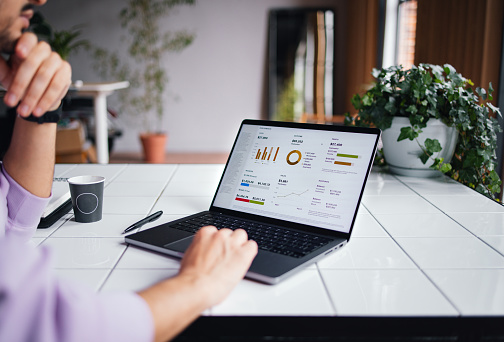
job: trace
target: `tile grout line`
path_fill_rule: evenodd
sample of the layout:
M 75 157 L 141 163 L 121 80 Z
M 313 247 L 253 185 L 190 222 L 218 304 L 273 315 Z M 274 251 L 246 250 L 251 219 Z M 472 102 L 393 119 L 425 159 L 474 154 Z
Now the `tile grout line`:
M 501 252 L 492 246 L 477 235 L 460 223 L 447 213 L 443 210 L 438 207 L 429 200 L 415 190 L 406 183 L 402 181 L 398 178 L 394 176 L 400 182 L 407 187 L 421 198 L 428 202 L 430 204 L 437 209 L 455 223 L 461 227 L 470 234 L 488 247 L 496 252 L 503 257 L 504 257 L 504 253 Z
M 70 209 L 68 213 L 62 216 L 63 220 L 63 222 L 58 226 L 49 234 L 45 237 L 44 238 L 41 243 L 45 242 L 48 238 L 52 237 L 53 234 L 57 231 L 67 222 L 74 216 L 73 213 L 67 218 L 64 217 L 73 211 L 73 209 Z M 107 184 L 107 187 L 113 179 L 117 178 L 117 176 L 123 172 L 128 167 L 124 166 L 119 172 L 115 174 L 112 178 Z M 70 171 L 76 169 L 79 164 L 75 164 L 74 166 L 60 174 L 59 177 L 63 176 Z M 55 222 L 55 223 L 59 221 L 59 220 Z
M 100 292 L 103 288 L 109 279 L 113 271 L 115 271 L 118 264 L 119 263 L 126 252 L 128 250 L 129 246 L 130 245 L 126 244 L 126 247 L 119 257 L 115 264 L 114 264 L 110 270 L 102 283 L 99 287 L 98 291 L 96 292 Z M 163 190 L 161 192 L 156 199 L 153 204 L 150 208 L 149 213 L 150 213 L 159 199 L 174 176 L 179 167 L 178 163 L 175 169 L 164 186 Z
M 173 172 L 166 182 L 162 190 L 156 198 L 156 199 L 150 208 L 149 212 L 148 213 L 149 215 L 152 211 L 152 210 L 163 194 L 166 190 L 166 189 L 170 182 L 171 181 L 181 165 L 177 164 L 174 171 Z
M 129 247 L 129 245 L 126 245 L 126 246 L 116 262 L 115 263 L 109 270 L 105 278 L 99 287 L 97 292 L 101 292 L 101 291 L 110 277 L 112 273 L 115 269 L 117 265 L 120 261 Z
M 106 276 L 102 283 L 98 286 L 97 293 L 101 291 L 106 282 L 109 278 L 112 272 L 117 264 L 121 259 L 127 249 L 128 245 L 126 247 L 119 257 L 117 261 L 113 266 L 112 268 L 106 270 L 108 270 L 108 271 Z M 127 169 L 128 165 L 125 165 L 116 173 L 112 177 L 107 183 L 107 186 L 116 178 Z M 54 234 L 63 224 L 67 222 L 67 221 L 71 219 L 69 218 L 66 220 L 56 229 L 46 238 L 48 238 Z M 77 168 L 77 164 L 75 167 L 63 173 L 63 175 L 69 171 L 75 168 Z
M 396 244 L 408 257 L 417 268 L 428 280 L 439 292 L 457 312 L 459 316 L 462 316 L 462 312 L 458 307 L 441 289 L 427 274 L 417 263 L 395 239 L 381 223 L 367 207 L 362 202 L 362 204 L 370 214 L 373 218 L 382 228 Z M 401 181 L 396 176 L 392 175 L 395 178 L 400 182 L 405 185 L 413 191 L 419 196 L 423 198 L 415 191 Z
M 338 311 L 336 308 L 336 306 L 326 283 L 319 267 L 318 263 L 316 263 L 316 268 L 325 290 L 334 313 L 334 317 L 338 315 Z
M 163 188 L 163 189 L 160 194 L 159 197 L 163 194 L 166 189 L 168 185 L 175 175 L 180 167 L 180 164 L 177 164 L 174 170 L 171 175 L 166 182 Z
M 41 244 L 46 241 L 46 240 L 54 235 L 56 231 L 57 231 L 68 221 L 72 218 L 73 214 L 72 214 L 67 218 L 63 217 L 69 214 L 67 213 L 61 218 L 63 218 L 63 222 L 59 225 L 50 233 L 47 236 L 43 237 L 43 239 L 40 244 Z M 55 222 L 55 223 L 59 221 L 59 220 Z M 71 211 L 70 209 L 69 213 Z

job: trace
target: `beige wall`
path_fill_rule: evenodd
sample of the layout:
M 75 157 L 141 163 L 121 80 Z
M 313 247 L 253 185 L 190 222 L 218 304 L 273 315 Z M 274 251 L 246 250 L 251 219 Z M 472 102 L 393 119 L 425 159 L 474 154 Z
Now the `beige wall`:
M 174 152 L 228 152 L 240 122 L 245 118 L 260 118 L 266 109 L 266 73 L 268 10 L 272 8 L 326 6 L 336 8 L 336 24 L 337 64 L 342 62 L 337 52 L 342 50 L 343 39 L 338 36 L 338 28 L 343 28 L 345 18 L 337 8 L 345 1 L 337 0 L 199 0 L 195 6 L 180 9 L 176 16 L 168 17 L 165 24 L 168 29 L 187 29 L 196 33 L 196 41 L 180 54 L 167 56 L 164 61 L 168 66 L 170 92 L 178 97 L 178 101 L 166 97 L 165 103 L 166 117 L 163 127 L 169 134 L 168 150 Z M 99 46 L 121 51 L 121 30 L 117 17 L 124 0 L 49 0 L 42 11 L 50 22 L 58 29 L 66 29 L 76 24 L 86 24 L 84 36 Z M 73 68 L 73 79 L 86 82 L 99 81 L 99 77 L 92 68 L 89 55 L 82 53 L 70 59 Z M 123 137 L 116 141 L 114 151 L 140 151 L 138 130 L 122 121 Z M 113 107 L 117 97 L 112 96 L 109 102 Z

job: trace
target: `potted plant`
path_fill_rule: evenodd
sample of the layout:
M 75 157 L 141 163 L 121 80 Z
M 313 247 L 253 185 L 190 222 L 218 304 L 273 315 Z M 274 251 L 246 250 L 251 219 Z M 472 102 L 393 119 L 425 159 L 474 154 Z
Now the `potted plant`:
M 474 84 L 459 73 L 449 64 L 442 66 L 427 64 L 421 64 L 404 71 L 401 65 L 379 70 L 373 69 L 373 75 L 378 81 L 363 95 L 355 94 L 351 101 L 357 111 L 355 115 L 346 114 L 345 124 L 361 126 L 375 126 L 382 129 L 384 138 L 397 121 L 403 120 L 395 136 L 398 144 L 409 142 L 417 146 L 419 151 L 415 156 L 424 164 L 429 163 L 428 167 L 437 170 L 493 199 L 500 190 L 501 181 L 495 169 L 496 159 L 497 133 L 500 129 L 496 120 L 492 115 L 501 115 L 500 110 L 491 104 L 493 88 L 490 82 L 488 90 L 478 87 L 473 90 Z M 426 137 L 425 131 L 430 130 L 429 126 L 433 121 L 442 122 L 445 133 L 451 127 L 455 134 L 455 138 L 446 140 L 445 146 L 439 141 L 440 133 Z M 393 153 L 388 156 L 386 150 L 390 148 L 383 138 L 383 157 L 386 164 L 393 157 Z M 449 154 L 439 155 L 445 149 L 449 149 L 450 140 L 454 150 L 453 159 Z
M 88 41 L 84 39 L 80 39 L 82 32 L 83 25 L 76 25 L 67 30 L 63 30 L 59 31 L 55 30 L 51 26 L 40 12 L 35 12 L 33 16 L 30 20 L 30 30 L 34 33 L 41 39 L 46 41 L 50 45 L 52 49 L 60 55 L 63 60 L 67 60 L 71 53 L 75 53 L 81 48 L 87 49 L 90 45 Z
M 112 77 L 116 79 L 130 81 L 130 87 L 120 92 L 121 112 L 129 113 L 131 117 L 135 118 L 135 125 L 141 127 L 140 137 L 144 151 L 144 159 L 148 162 L 164 162 L 167 136 L 166 132 L 162 131 L 164 111 L 164 96 L 168 79 L 166 69 L 161 59 L 167 52 L 178 52 L 190 45 L 194 39 L 194 34 L 183 31 L 172 32 L 163 30 L 161 26 L 162 22 L 176 6 L 187 5 L 193 5 L 196 0 L 128 0 L 125 6 L 120 12 L 119 16 L 121 25 L 128 33 L 125 38 L 128 42 L 128 57 L 120 56 L 117 52 L 111 53 L 105 49 L 96 48 L 94 52 L 95 61 L 94 65 L 103 78 Z M 149 149 L 154 145 L 155 151 Z M 138 117 L 141 122 L 137 122 Z

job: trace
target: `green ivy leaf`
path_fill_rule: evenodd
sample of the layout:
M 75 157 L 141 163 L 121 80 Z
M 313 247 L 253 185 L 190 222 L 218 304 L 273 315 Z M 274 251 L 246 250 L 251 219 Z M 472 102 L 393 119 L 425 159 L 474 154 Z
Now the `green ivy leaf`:
M 436 139 L 433 139 L 427 138 L 424 144 L 427 151 L 431 154 L 438 152 L 440 152 L 442 149 L 440 142 Z
M 401 132 L 397 140 L 397 141 L 401 141 L 407 139 L 411 140 L 411 141 L 418 137 L 418 133 L 411 127 L 409 126 L 407 127 L 403 127 L 401 128 Z
M 355 109 L 358 110 L 362 108 L 361 103 L 361 98 L 359 94 L 355 94 L 351 99 L 351 102 Z
M 490 187 L 490 191 L 493 193 L 500 193 L 500 184 L 492 184 Z
M 379 78 L 381 74 L 381 70 L 374 68 L 372 70 L 372 76 L 375 78 Z
M 371 106 L 372 102 L 373 101 L 371 96 L 370 95 L 366 93 L 362 98 L 362 103 L 366 106 Z
M 476 93 L 484 100 L 488 99 L 487 98 L 487 94 L 485 89 L 483 88 L 477 87 L 476 89 Z
M 442 158 L 436 158 L 435 157 L 434 162 L 430 167 L 430 168 L 438 170 L 440 170 L 440 166 L 441 166 L 444 159 Z
M 407 140 L 416 140 L 431 118 L 441 119 L 444 123 L 457 129 L 458 139 L 455 152 L 457 156 L 448 164 L 441 158 L 434 158 L 434 154 L 443 149 L 436 137 L 427 138 L 418 157 L 425 165 L 429 160 L 433 161 L 431 168 L 444 172 L 457 181 L 479 191 L 489 197 L 494 199 L 501 183 L 499 176 L 494 170 L 496 162 L 497 134 L 501 129 L 492 112 L 502 117 L 500 109 L 491 104 L 493 87 L 490 82 L 488 89 L 474 88 L 474 83 L 460 74 L 449 64 L 442 65 L 420 64 L 404 71 L 401 65 L 373 71 L 373 76 L 377 77 L 377 83 L 367 92 L 367 99 L 353 102 L 359 114 L 352 120 L 344 121 L 372 125 L 382 129 L 389 128 L 394 116 L 404 116 L 409 119 L 410 127 L 402 127 L 397 141 Z
M 384 107 L 386 111 L 387 111 L 393 115 L 396 113 L 397 109 L 394 97 L 390 97 Z
M 410 105 L 406 110 L 406 112 L 408 112 L 414 115 L 418 112 L 418 110 L 416 106 L 414 105 Z
M 422 163 L 425 164 L 429 160 L 430 156 L 429 154 L 428 154 L 424 151 L 423 153 L 419 155 L 419 157 Z M 436 165 L 433 165 L 434 169 Z
M 500 183 L 500 179 L 498 173 L 494 170 L 490 172 L 489 176 L 492 181 L 496 181 Z
M 500 109 L 494 106 L 492 103 L 488 102 L 487 105 L 493 112 L 497 114 L 497 112 L 500 116 Z
M 446 173 L 452 170 L 452 167 L 450 163 L 443 163 L 440 170 L 442 171 L 440 172 Z

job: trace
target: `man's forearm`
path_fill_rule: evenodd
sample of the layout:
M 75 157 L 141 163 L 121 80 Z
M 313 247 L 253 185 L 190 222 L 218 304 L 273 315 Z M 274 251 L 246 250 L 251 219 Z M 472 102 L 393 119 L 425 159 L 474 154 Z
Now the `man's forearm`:
M 47 123 L 41 124 L 27 121 L 17 116 L 10 146 L 4 157 L 4 167 L 11 177 L 23 187 L 34 195 L 41 197 L 48 197 L 51 192 L 55 158 L 55 147 L 56 127 L 56 123 Z
M 17 40 L 14 51 L 7 61 L 0 57 L 0 84 L 7 89 L 4 99 L 5 104 L 10 107 L 16 107 L 17 114 L 27 118 L 31 113 L 36 117 L 40 117 L 45 113 L 58 107 L 67 91 L 71 81 L 71 68 L 69 64 L 61 59 L 59 55 L 51 50 L 49 44 L 38 40 L 35 34 L 25 31 Z M 51 190 L 55 156 L 55 145 L 56 123 L 49 123 L 39 124 L 17 117 L 10 146 L 4 158 L 4 168 L 14 180 L 31 193 L 40 197 L 49 197 Z

